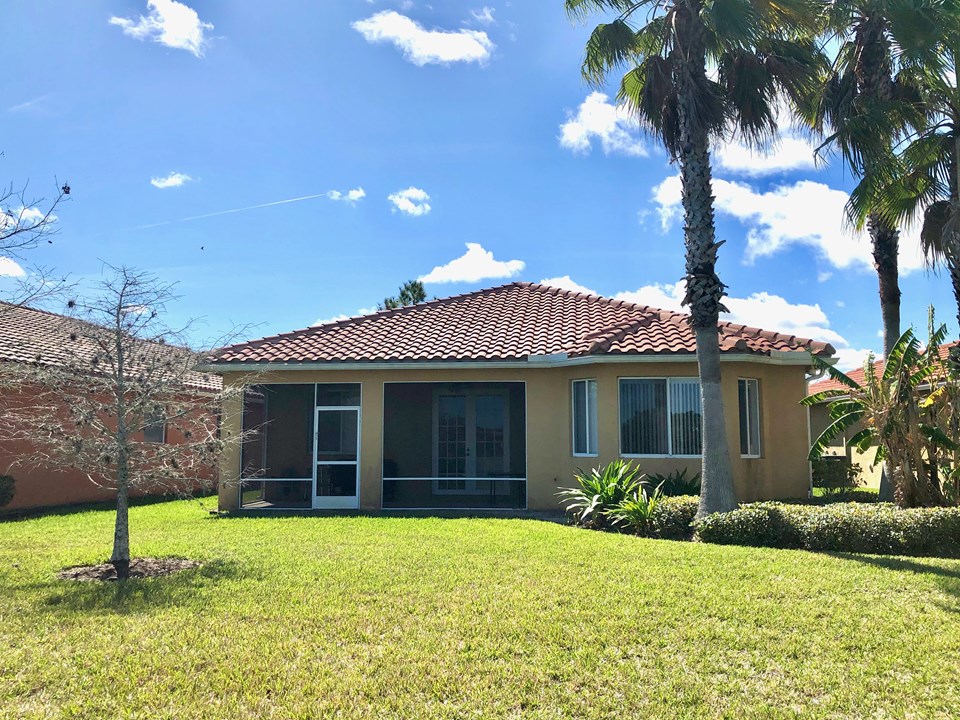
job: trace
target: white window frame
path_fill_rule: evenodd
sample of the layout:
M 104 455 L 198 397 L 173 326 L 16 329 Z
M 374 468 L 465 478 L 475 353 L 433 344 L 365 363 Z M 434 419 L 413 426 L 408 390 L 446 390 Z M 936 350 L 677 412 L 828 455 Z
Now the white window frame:
M 670 386 L 675 382 L 695 382 L 700 385 L 699 377 L 693 376 L 679 376 L 675 377 L 651 376 L 641 377 L 626 376 L 618 378 L 617 390 L 618 424 L 617 428 L 618 440 L 618 446 L 620 457 L 627 458 L 702 458 L 702 436 L 701 440 L 701 454 L 673 454 L 672 450 L 673 442 L 671 420 L 672 408 Z M 666 399 L 667 436 L 668 454 L 650 454 L 624 453 L 622 443 L 622 410 L 621 393 L 622 381 L 645 380 L 666 381 L 667 386 Z M 702 402 L 702 386 L 701 388 L 701 404 Z M 701 406 L 701 418 L 702 416 L 702 404 Z
M 571 380 L 571 400 L 570 404 L 571 410 L 571 453 L 573 457 L 599 457 L 598 447 L 589 448 L 594 436 L 596 436 L 596 444 L 599 445 L 598 414 L 596 404 L 590 402 L 590 386 L 592 382 L 595 397 L 597 393 L 597 378 L 579 378 Z M 585 435 L 588 448 L 586 452 L 577 452 L 576 446 L 577 428 L 577 417 L 575 399 L 577 383 L 582 383 L 586 386 L 584 391 L 585 403 L 585 413 L 587 425 L 585 429 Z M 591 434 L 591 423 L 593 432 Z
M 738 378 L 738 432 L 740 427 L 741 414 L 744 410 L 740 405 L 740 399 L 739 386 L 741 382 L 746 383 L 747 421 L 747 436 L 748 453 L 740 453 L 741 458 L 750 459 L 758 459 L 762 457 L 763 446 L 762 429 L 762 420 L 759 385 L 759 379 L 755 378 Z M 757 446 L 755 453 L 750 453 L 750 412 L 750 403 L 755 401 L 757 422 L 756 435 Z M 751 394 L 751 382 L 754 389 Z

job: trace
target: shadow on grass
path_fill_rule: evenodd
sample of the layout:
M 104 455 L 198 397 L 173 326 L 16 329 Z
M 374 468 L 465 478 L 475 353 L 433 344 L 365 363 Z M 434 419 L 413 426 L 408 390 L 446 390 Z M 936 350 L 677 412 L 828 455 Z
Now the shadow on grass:
M 81 581 L 50 578 L 49 582 L 33 584 L 29 587 L 43 593 L 38 600 L 37 610 L 59 616 L 67 616 L 76 614 L 107 613 L 126 615 L 150 612 L 161 607 L 183 607 L 203 611 L 209 603 L 209 594 L 219 592 L 217 586 L 220 581 L 244 578 L 249 574 L 238 561 L 208 560 L 200 566 L 160 577 L 131 579 L 124 582 L 112 581 Z
M 934 576 L 937 585 L 944 594 L 952 598 L 953 603 L 940 603 L 941 607 L 951 612 L 960 614 L 960 564 L 954 567 L 946 567 L 935 564 L 927 564 L 906 558 L 900 557 L 876 556 L 832 552 L 826 553 L 834 557 L 897 572 L 907 572 Z M 938 558 L 927 558 L 933 562 Z
M 60 505 L 36 508 L 28 508 L 4 511 L 0 511 L 0 523 L 48 517 L 63 516 L 92 511 L 116 511 L 116 500 L 99 501 L 67 505 Z M 129 504 L 131 508 L 185 500 L 201 501 L 205 500 L 216 499 L 216 493 L 188 496 L 173 494 L 143 496 L 130 499 Z

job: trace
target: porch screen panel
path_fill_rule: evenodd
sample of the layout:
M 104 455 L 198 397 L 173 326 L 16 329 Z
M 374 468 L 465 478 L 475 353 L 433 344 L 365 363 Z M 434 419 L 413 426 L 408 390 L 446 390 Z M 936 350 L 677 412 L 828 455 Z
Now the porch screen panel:
M 671 455 L 700 455 L 702 450 L 701 436 L 702 432 L 702 411 L 700 385 L 699 380 L 674 378 L 669 381 L 671 444 Z
M 245 404 L 244 430 L 249 433 L 249 440 L 244 442 L 242 458 L 244 476 L 265 479 L 313 479 L 314 384 L 264 384 L 251 387 L 247 392 L 248 398 Z
M 669 453 L 669 438 L 667 426 L 667 379 L 621 379 L 620 387 L 621 452 L 625 454 L 650 455 L 665 455 Z
M 505 467 L 506 432 L 506 399 L 504 395 L 477 395 L 475 401 L 476 447 L 476 477 L 503 477 L 507 471 Z

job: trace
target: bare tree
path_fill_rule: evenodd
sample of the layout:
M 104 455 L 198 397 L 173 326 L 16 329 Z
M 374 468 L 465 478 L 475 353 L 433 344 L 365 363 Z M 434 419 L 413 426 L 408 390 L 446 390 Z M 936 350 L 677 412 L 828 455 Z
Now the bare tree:
M 29 183 L 17 189 L 12 183 L 0 191 L 0 259 L 6 258 L 11 261 L 22 260 L 25 252 L 34 249 L 44 242 L 52 242 L 52 237 L 57 232 L 55 211 L 70 195 L 71 189 L 68 183 L 56 183 L 56 193 L 52 201 L 28 195 Z M 28 305 L 48 299 L 68 289 L 66 278 L 55 274 L 49 267 L 31 267 L 24 277 L 16 281 L 4 299 L 13 306 Z
M 168 306 L 175 298 L 172 286 L 147 273 L 123 267 L 109 269 L 111 274 L 90 298 L 68 302 L 69 314 L 62 323 L 61 338 L 49 352 L 30 363 L 3 363 L 2 373 L 13 374 L 20 393 L 6 413 L 0 414 L 0 437 L 28 442 L 34 449 L 24 462 L 47 467 L 72 467 L 81 470 L 94 484 L 115 490 L 117 511 L 111 561 L 120 579 L 128 578 L 130 561 L 128 503 L 131 491 L 186 493 L 214 486 L 220 457 L 227 443 L 240 443 L 241 436 L 221 437 L 219 430 L 226 392 L 241 393 L 241 389 L 221 389 L 219 378 L 199 371 L 208 354 L 187 348 L 186 333 L 190 326 L 173 330 L 161 320 Z

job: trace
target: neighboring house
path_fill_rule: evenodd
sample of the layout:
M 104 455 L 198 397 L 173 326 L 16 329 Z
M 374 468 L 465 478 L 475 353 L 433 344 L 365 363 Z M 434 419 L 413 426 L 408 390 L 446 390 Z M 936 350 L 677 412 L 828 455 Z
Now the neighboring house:
M 35 446 L 21 438 L 13 439 L 0 431 L 0 474 L 9 474 L 15 478 L 15 493 L 12 503 L 0 510 L 5 511 L 113 499 L 114 491 L 97 486 L 85 475 L 74 468 L 50 467 L 30 461 Z M 64 366 L 71 359 L 65 348 L 71 327 L 80 321 L 41 310 L 0 303 L 0 363 L 48 364 Z M 22 405 L 28 407 L 37 395 L 36 388 L 20 385 L 6 386 L 0 381 L 0 414 Z M 219 376 L 196 372 L 186 392 L 202 394 L 217 393 L 222 386 Z M 176 443 L 184 440 L 159 417 L 157 422 L 145 432 L 145 440 L 160 443 Z M 164 491 L 160 487 L 131 490 L 134 496 Z M 14 428 L 6 428 L 11 435 L 19 435 Z
M 225 456 L 221 467 L 220 508 L 474 509 L 493 508 L 557 511 L 559 488 L 572 485 L 575 469 L 599 465 L 620 457 L 635 459 L 646 472 L 700 471 L 701 407 L 694 338 L 686 315 L 535 284 L 516 283 L 332 323 L 231 346 L 221 351 L 210 365 L 229 384 L 249 384 L 241 419 L 223 427 L 224 433 L 250 433 L 242 448 Z M 809 485 L 807 410 L 801 406 L 812 354 L 827 358 L 834 350 L 828 344 L 722 322 L 720 332 L 727 431 L 738 499 L 806 497 Z M 238 408 L 225 408 L 225 417 L 239 417 Z
M 852 428 L 844 435 L 834 439 L 824 456 L 831 457 L 845 457 L 852 463 L 860 466 L 859 476 L 862 484 L 869 488 L 878 488 L 880 484 L 882 466 L 873 464 L 876 452 L 875 446 L 864 452 L 846 446 L 846 441 L 862 428 L 858 425 Z M 829 401 L 825 401 L 809 408 L 811 438 L 815 440 L 830 424 Z M 810 395 L 828 390 L 845 389 L 843 384 L 828 377 L 823 379 L 814 381 L 809 384 Z M 867 379 L 864 366 L 844 373 L 851 379 L 862 386 Z M 940 346 L 938 350 L 941 358 L 946 360 L 951 349 L 960 344 L 956 341 Z M 882 375 L 885 365 L 884 360 L 880 359 L 872 363 L 878 378 Z

